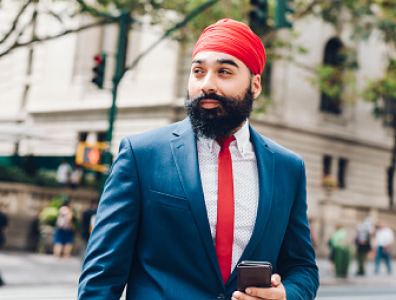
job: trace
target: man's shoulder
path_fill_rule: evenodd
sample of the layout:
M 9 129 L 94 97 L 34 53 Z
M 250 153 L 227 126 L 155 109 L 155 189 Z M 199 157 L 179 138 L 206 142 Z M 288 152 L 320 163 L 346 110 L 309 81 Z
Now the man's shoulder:
M 151 130 L 136 134 L 129 135 L 124 137 L 121 143 L 122 144 L 126 142 L 129 144 L 144 146 L 147 145 L 159 145 L 164 142 L 168 142 L 176 133 L 192 128 L 188 119 L 184 119 L 184 120 L 173 123 L 162 127 L 156 128 Z

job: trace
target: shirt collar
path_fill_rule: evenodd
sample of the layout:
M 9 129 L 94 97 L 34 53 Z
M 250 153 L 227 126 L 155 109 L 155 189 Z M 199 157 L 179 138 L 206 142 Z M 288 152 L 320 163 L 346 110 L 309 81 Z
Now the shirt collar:
M 238 150 L 242 156 L 251 148 L 249 148 L 250 142 L 250 136 L 249 123 L 247 119 L 246 120 L 243 126 L 235 133 L 234 132 L 234 136 L 236 140 Z M 215 140 L 202 137 L 198 137 L 198 139 L 204 146 L 208 148 L 211 152 L 214 151 L 214 146 L 212 145 L 216 144 L 219 148 L 219 146 Z

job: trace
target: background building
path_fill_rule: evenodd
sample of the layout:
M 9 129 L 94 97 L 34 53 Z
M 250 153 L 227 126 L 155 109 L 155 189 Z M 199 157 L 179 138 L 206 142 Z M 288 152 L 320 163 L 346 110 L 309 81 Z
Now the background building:
M 271 93 L 273 101 L 267 112 L 252 115 L 251 122 L 261 133 L 300 154 L 305 159 L 307 174 L 308 211 L 319 254 L 328 254 L 327 241 L 338 222 L 347 227 L 352 244 L 357 223 L 370 216 L 373 222 L 384 221 L 396 230 L 395 212 L 389 209 L 389 198 L 387 194 L 387 169 L 390 163 L 393 143 L 393 132 L 383 126 L 381 121 L 373 118 L 373 105 L 357 98 L 353 103 L 331 101 L 308 81 L 314 74 L 308 70 L 324 63 L 337 64 L 335 55 L 345 44 L 355 49 L 359 68 L 355 73 L 358 87 L 364 84 L 365 80 L 380 75 L 387 63 L 383 59 L 384 48 L 374 37 L 364 43 L 354 44 L 350 41 L 348 30 L 339 31 L 311 16 L 294 25 L 299 37 L 290 37 L 287 30 L 278 33 L 285 38 L 293 40 L 294 45 L 302 44 L 310 51 L 306 54 L 294 53 L 295 61 L 277 61 L 273 64 L 271 74 Z M 46 42 L 18 49 L 0 59 L 0 164 L 11 164 L 16 151 L 20 156 L 32 155 L 45 168 L 53 168 L 62 157 L 74 158 L 79 141 L 104 141 L 108 125 L 108 115 L 112 97 L 111 93 L 118 29 L 114 24 L 94 28 Z M 117 100 L 117 113 L 111 147 L 111 152 L 116 156 L 121 138 L 126 135 L 146 131 L 184 118 L 183 99 L 188 76 L 191 53 L 172 40 L 165 40 L 141 61 L 136 68 L 126 73 L 120 84 Z M 161 27 L 150 26 L 146 19 L 140 25 L 136 25 L 130 33 L 126 66 L 130 65 L 137 55 L 146 49 L 162 35 Z M 107 53 L 106 78 L 102 91 L 91 83 L 94 56 L 100 53 Z M 4 1 L 0 16 L 0 28 L 7 28 L 15 8 L 15 3 Z M 49 19 L 38 20 L 35 31 L 51 34 L 60 24 Z M 85 24 L 90 20 L 82 17 L 67 20 L 69 26 Z M 338 188 L 323 188 L 323 178 L 333 180 L 338 184 Z M 53 9 L 64 9 L 64 3 L 56 3 Z M 15 135 L 9 134 L 14 129 Z

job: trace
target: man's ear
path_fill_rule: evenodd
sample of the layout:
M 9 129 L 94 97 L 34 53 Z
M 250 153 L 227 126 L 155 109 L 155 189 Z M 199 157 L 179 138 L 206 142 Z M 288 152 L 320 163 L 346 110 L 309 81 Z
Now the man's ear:
M 252 80 L 251 84 L 252 90 L 251 90 L 253 95 L 253 99 L 256 99 L 260 94 L 262 90 L 261 81 L 261 75 L 257 74 L 258 75 L 253 75 L 251 80 Z

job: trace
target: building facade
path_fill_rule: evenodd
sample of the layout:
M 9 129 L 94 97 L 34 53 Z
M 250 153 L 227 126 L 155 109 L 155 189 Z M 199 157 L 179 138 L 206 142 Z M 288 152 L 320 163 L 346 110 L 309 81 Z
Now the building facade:
M 272 67 L 271 78 L 272 103 L 266 113 L 254 114 L 249 122 L 261 133 L 300 154 L 306 162 L 308 211 L 319 255 L 328 255 L 327 242 L 337 223 L 347 228 L 352 246 L 356 224 L 370 216 L 374 224 L 384 220 L 396 231 L 395 211 L 389 210 L 389 201 L 387 193 L 387 169 L 390 164 L 393 144 L 393 132 L 372 116 L 372 104 L 356 98 L 352 104 L 344 101 L 333 104 L 308 80 L 316 75 L 310 70 L 324 63 L 335 63 L 331 54 L 345 44 L 356 49 L 359 68 L 355 73 L 357 86 L 361 87 L 367 79 L 380 76 L 387 63 L 383 58 L 384 48 L 375 37 L 363 43 L 353 44 L 349 39 L 349 30 L 339 32 L 315 18 L 308 18 L 294 25 L 299 35 L 293 38 L 294 45 L 302 44 L 309 50 L 307 54 L 294 53 L 295 61 L 276 61 Z M 0 138 L 0 155 L 5 159 L 15 154 L 52 157 L 75 156 L 78 141 L 92 140 L 103 141 L 108 127 L 108 115 L 112 99 L 111 90 L 118 31 L 116 25 L 106 25 L 66 36 L 46 42 L 18 49 L 0 58 L 0 127 L 16 125 L 30 130 L 26 135 Z M 189 70 L 191 53 L 175 41 L 165 40 L 144 57 L 136 68 L 126 73 L 120 84 L 117 100 L 117 111 L 111 147 L 112 154 L 116 155 L 121 137 L 166 125 L 184 118 L 183 101 Z M 144 22 L 130 32 L 126 63 L 128 67 L 138 55 L 150 47 L 162 34 L 161 29 Z M 100 53 L 107 53 L 106 80 L 102 91 L 91 83 L 94 56 Z M 43 19 L 36 27 L 37 33 L 48 34 L 57 29 L 55 21 Z M 323 178 L 333 178 L 338 184 L 337 188 L 327 189 L 322 186 Z M 87 18 L 68 20 L 69 27 L 89 23 Z M 4 1 L 2 13 L 16 11 L 14 6 Z M 0 16 L 0 28 L 7 28 L 11 19 L 5 19 Z M 279 31 L 283 38 L 290 39 L 288 31 Z

